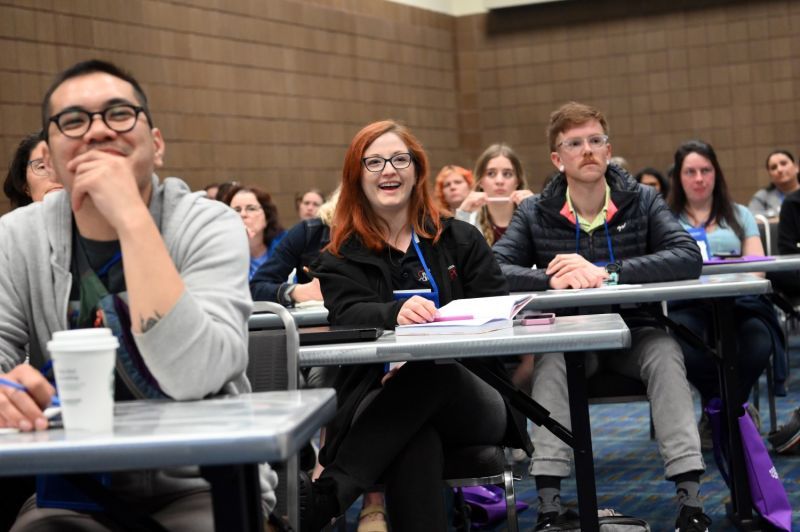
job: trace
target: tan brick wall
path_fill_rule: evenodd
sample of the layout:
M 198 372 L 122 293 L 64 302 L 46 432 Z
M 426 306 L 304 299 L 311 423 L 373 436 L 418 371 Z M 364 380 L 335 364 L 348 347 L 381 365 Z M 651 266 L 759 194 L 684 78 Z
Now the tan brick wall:
M 167 143 L 166 167 L 159 174 L 183 176 L 194 189 L 213 181 L 232 179 L 259 185 L 273 194 L 285 225 L 295 222 L 293 195 L 314 185 L 330 191 L 338 180 L 346 147 L 356 131 L 375 119 L 396 118 L 407 123 L 431 152 L 434 165 L 446 164 L 459 154 L 452 17 L 376 0 L 343 1 L 229 0 L 198 0 L 190 2 L 114 0 L 0 1 L 0 166 L 4 171 L 21 136 L 39 127 L 39 103 L 54 74 L 75 62 L 94 57 L 111 60 L 130 70 L 142 83 L 150 99 L 156 125 L 162 129 Z
M 431 155 L 433 172 L 447 162 L 469 166 L 487 144 L 504 139 L 520 151 L 535 191 L 551 169 L 543 131 L 550 111 L 569 98 L 595 104 L 608 114 L 614 152 L 626 157 L 634 170 L 646 165 L 666 168 L 679 141 L 698 136 L 715 145 L 737 201 L 744 201 L 767 180 L 762 159 L 775 146 L 800 149 L 796 96 L 800 96 L 796 59 L 800 53 L 800 40 L 791 30 L 800 27 L 800 2 L 764 0 L 756 2 L 708 0 L 696 8 L 691 0 L 652 0 L 648 2 L 606 1 L 601 8 L 581 0 L 511 9 L 458 18 L 380 0 L 195 0 L 191 2 L 153 0 L 0 0 L 0 168 L 5 168 L 20 137 L 39 126 L 39 100 L 55 73 L 78 60 L 99 57 L 122 64 L 139 78 L 151 98 L 154 117 L 167 139 L 167 166 L 160 174 L 182 176 L 196 189 L 211 181 L 234 179 L 263 186 L 274 195 L 286 226 L 295 221 L 293 194 L 315 185 L 329 191 L 338 179 L 343 154 L 353 134 L 368 121 L 389 117 L 402 119 L 417 133 Z
M 795 33 L 800 24 L 800 1 L 709 1 L 704 3 L 674 0 L 641 2 L 605 1 L 602 9 L 578 0 L 550 5 L 511 9 L 457 19 L 456 28 L 461 94 L 459 112 L 464 124 L 460 137 L 467 153 L 474 157 L 487 144 L 504 139 L 515 147 L 527 164 L 530 184 L 535 191 L 552 168 L 544 133 L 550 112 L 563 102 L 574 99 L 595 105 L 605 112 L 610 124 L 613 152 L 628 159 L 633 172 L 645 166 L 667 169 L 678 143 L 689 138 L 703 138 L 715 147 L 735 199 L 746 204 L 754 191 L 769 182 L 763 161 L 770 149 L 784 146 L 796 154 L 800 149 L 798 115 L 800 38 Z

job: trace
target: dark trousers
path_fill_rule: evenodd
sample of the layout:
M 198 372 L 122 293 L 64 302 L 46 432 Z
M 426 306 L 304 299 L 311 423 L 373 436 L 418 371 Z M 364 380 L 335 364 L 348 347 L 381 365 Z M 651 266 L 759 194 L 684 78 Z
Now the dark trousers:
M 507 417 L 505 405 L 499 393 L 457 363 L 440 364 L 419 362 L 407 364 L 389 380 L 354 422 L 333 460 L 322 474 L 336 481 L 340 507 L 343 511 L 364 491 L 379 483 L 385 484 L 389 520 L 393 531 L 437 532 L 447 529 L 442 479 L 444 457 L 448 447 L 472 445 L 495 445 L 501 442 L 506 431 Z
M 16 519 L 19 511 L 23 504 L 36 490 L 35 477 L 31 476 L 25 476 L 23 477 L 6 477 L 0 478 L 0 530 L 9 530 Z
M 766 367 L 773 348 L 773 341 L 770 330 L 758 316 L 736 310 L 734 323 L 726 324 L 726 329 L 722 334 L 736 334 L 738 353 L 739 388 L 736 401 L 741 404 L 747 401 L 750 391 Z M 691 346 L 676 335 L 683 350 L 688 381 L 697 388 L 705 402 L 711 398 L 720 396 L 719 380 L 716 362 L 710 355 Z M 685 308 L 669 311 L 669 317 L 675 321 L 684 325 L 699 337 L 708 341 L 713 338 L 713 324 L 710 309 L 703 306 L 692 308 Z

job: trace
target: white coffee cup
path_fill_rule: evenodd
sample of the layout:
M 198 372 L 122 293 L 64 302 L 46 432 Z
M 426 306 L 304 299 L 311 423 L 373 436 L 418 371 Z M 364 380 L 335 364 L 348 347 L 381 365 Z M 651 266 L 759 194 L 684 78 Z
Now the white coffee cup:
M 47 347 L 52 359 L 65 430 L 69 432 L 113 432 L 113 393 L 116 353 L 119 343 L 109 329 L 99 329 L 78 329 L 54 333 L 52 340 L 48 342 Z

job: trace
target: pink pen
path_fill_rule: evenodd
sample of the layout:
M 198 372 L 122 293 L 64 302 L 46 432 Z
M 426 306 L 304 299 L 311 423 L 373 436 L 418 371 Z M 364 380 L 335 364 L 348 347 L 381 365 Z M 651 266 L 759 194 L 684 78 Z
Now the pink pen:
M 467 320 L 473 319 L 475 317 L 472 315 L 453 315 L 449 316 L 438 316 L 434 317 L 433 322 L 444 322 L 448 321 Z

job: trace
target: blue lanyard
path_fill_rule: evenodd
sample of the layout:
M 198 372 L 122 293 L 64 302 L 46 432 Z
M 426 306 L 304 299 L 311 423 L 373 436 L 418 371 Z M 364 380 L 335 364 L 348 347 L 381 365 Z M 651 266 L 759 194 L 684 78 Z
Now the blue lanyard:
M 107 275 L 107 274 L 112 267 L 120 261 L 122 257 L 121 250 L 116 252 L 114 256 L 100 268 L 97 272 L 97 276 L 100 277 Z
M 439 308 L 439 294 L 438 287 L 432 274 L 429 269 L 419 246 L 419 239 L 412 228 L 412 242 L 413 246 L 427 277 L 430 282 L 435 304 Z
M 608 227 L 606 220 L 604 218 L 603 222 L 607 243 L 610 258 L 609 263 L 616 263 L 615 259 L 612 244 Z M 575 223 L 576 245 L 576 254 L 580 254 L 579 241 L 580 243 L 580 226 L 579 219 L 577 213 L 574 214 L 576 219 Z

